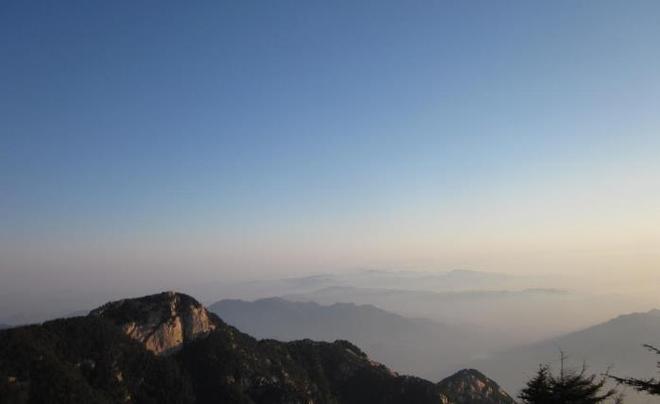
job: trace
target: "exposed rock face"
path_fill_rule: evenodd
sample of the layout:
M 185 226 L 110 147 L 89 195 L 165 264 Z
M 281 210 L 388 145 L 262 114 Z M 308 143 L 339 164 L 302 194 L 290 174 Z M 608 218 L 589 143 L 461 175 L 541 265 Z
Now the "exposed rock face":
M 258 340 L 226 324 L 189 296 L 168 292 L 151 296 L 109 303 L 91 312 L 88 316 L 57 320 L 38 325 L 14 328 L 0 332 L 0 403 L 24 403 L 37 402 L 60 403 L 80 402 L 91 403 L 213 403 L 220 402 L 246 404 L 351 404 L 374 403 L 401 404 L 509 404 L 513 402 L 496 384 L 476 371 L 463 371 L 438 384 L 417 377 L 403 376 L 372 360 L 356 346 L 347 341 L 323 342 L 304 340 L 285 343 L 273 340 Z
M 514 404 L 515 400 L 508 395 L 500 386 L 477 370 L 473 369 L 464 369 L 445 379 L 438 384 L 442 390 L 446 393 L 452 402 L 458 404 L 480 403 L 485 404 Z
M 157 354 L 169 354 L 175 352 L 181 348 L 182 344 L 206 335 L 218 326 L 203 306 L 190 296 L 169 291 L 137 299 L 129 299 L 112 302 L 90 312 L 90 316 L 103 317 L 122 327 L 125 333 L 132 338 L 143 343 L 147 349 Z

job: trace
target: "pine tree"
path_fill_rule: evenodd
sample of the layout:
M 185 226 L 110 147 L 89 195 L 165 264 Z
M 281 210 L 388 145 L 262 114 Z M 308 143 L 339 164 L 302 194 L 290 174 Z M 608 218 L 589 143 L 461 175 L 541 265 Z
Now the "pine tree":
M 526 387 L 521 392 L 519 396 L 523 403 L 536 404 L 549 404 L 553 403 L 552 398 L 551 381 L 552 377 L 549 366 L 540 364 L 539 369 L 534 377 L 528 381 Z
M 527 382 L 526 386 L 521 392 L 519 397 L 524 404 L 590 404 L 603 403 L 610 399 L 617 403 L 621 401 L 621 397 L 616 395 L 616 391 L 612 389 L 606 390 L 607 376 L 598 379 L 596 375 L 588 375 L 586 366 L 582 367 L 581 371 L 567 370 L 564 365 L 566 357 L 562 351 L 561 356 L 561 367 L 559 376 L 553 376 L 548 365 L 541 365 L 535 376 Z
M 562 374 L 559 378 L 554 378 L 551 384 L 554 403 L 579 404 L 601 403 L 615 396 L 616 391 L 612 389 L 607 390 L 603 392 L 607 379 L 603 377 L 596 381 L 596 375 L 586 375 L 586 366 L 579 372 L 569 371 Z
M 651 395 L 660 395 L 660 379 L 652 378 L 644 379 L 630 378 L 626 378 L 612 377 L 616 380 L 621 383 L 632 387 L 641 392 L 644 392 Z M 660 349 L 650 345 L 644 345 L 648 350 L 656 354 L 660 355 Z M 657 364 L 658 369 L 660 369 L 660 361 Z

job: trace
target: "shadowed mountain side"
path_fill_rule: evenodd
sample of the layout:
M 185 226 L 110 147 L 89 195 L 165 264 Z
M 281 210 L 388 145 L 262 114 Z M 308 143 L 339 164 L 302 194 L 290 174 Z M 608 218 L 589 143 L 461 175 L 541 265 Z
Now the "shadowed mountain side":
M 419 378 L 398 375 L 382 365 L 369 359 L 360 349 L 347 341 L 323 342 L 304 340 L 285 343 L 272 340 L 258 340 L 227 325 L 189 296 L 167 292 L 151 296 L 108 303 L 84 317 L 57 320 L 38 325 L 14 328 L 0 332 L 0 395 L 3 403 L 47 402 L 52 403 L 211 403 L 220 402 L 243 403 L 414 403 L 456 403 L 447 397 L 459 395 L 464 388 L 454 391 L 451 386 L 434 383 Z M 492 390 L 484 388 L 484 403 L 512 404 L 511 398 L 502 393 L 493 401 Z M 483 376 L 483 380 L 466 379 L 464 384 L 472 384 L 470 391 L 476 392 L 493 382 Z M 204 324 L 203 330 L 194 326 Z
M 444 377 L 459 369 L 473 358 L 497 348 L 493 345 L 492 338 L 474 327 L 443 324 L 423 319 L 411 319 L 385 311 L 373 306 L 342 303 L 324 306 L 311 302 L 292 302 L 277 297 L 250 302 L 239 300 L 223 300 L 210 305 L 209 309 L 229 323 L 257 338 L 272 338 L 286 341 L 307 338 L 326 341 L 341 339 L 349 340 L 361 347 L 371 357 L 398 371 L 433 379 Z
M 610 373 L 619 376 L 629 376 L 646 378 L 656 375 L 656 356 L 643 349 L 642 344 L 653 344 L 660 345 L 660 310 L 652 310 L 645 313 L 637 313 L 620 316 L 601 324 L 576 332 L 530 345 L 505 351 L 486 359 L 474 361 L 471 365 L 480 369 L 498 380 L 508 391 L 517 392 L 522 388 L 526 380 L 536 371 L 539 363 L 550 363 L 556 370 L 559 366 L 559 349 L 568 354 L 569 364 L 579 368 L 584 360 L 593 372 L 604 372 L 610 369 Z M 660 398 L 636 393 L 627 387 L 625 403 L 660 403 Z

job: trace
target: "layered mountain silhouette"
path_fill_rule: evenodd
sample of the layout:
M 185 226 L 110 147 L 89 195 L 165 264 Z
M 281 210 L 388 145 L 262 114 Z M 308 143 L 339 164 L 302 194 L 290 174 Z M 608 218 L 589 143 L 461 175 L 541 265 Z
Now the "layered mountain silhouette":
M 643 344 L 660 345 L 660 310 L 652 310 L 647 312 L 622 315 L 611 320 L 586 329 L 536 343 L 504 351 L 489 358 L 472 362 L 471 365 L 477 367 L 498 380 L 508 391 L 518 391 L 540 363 L 546 363 L 559 369 L 560 349 L 568 356 L 567 365 L 579 369 L 585 362 L 593 373 L 607 372 L 619 376 L 646 378 L 656 375 L 656 365 L 657 357 L 642 347 Z M 660 403 L 660 398 L 639 393 L 620 387 L 625 390 L 625 403 Z
M 246 298 L 255 299 L 301 293 L 307 293 L 327 288 L 346 287 L 413 290 L 442 291 L 457 291 L 481 289 L 500 289 L 528 287 L 532 284 L 549 284 L 546 278 L 540 283 L 526 277 L 517 277 L 507 274 L 484 272 L 468 270 L 454 270 L 446 272 L 388 271 L 382 270 L 363 270 L 344 273 L 322 274 L 266 280 L 249 281 L 225 284 L 211 284 L 209 292 L 212 296 L 217 296 L 218 291 L 227 298 Z
M 349 340 L 361 347 L 372 358 L 402 372 L 433 379 L 449 375 L 474 358 L 486 353 L 485 348 L 493 348 L 493 336 L 476 327 L 446 324 L 424 319 L 413 319 L 386 311 L 371 305 L 358 305 L 350 303 L 338 303 L 330 305 L 322 305 L 312 302 L 294 302 L 279 298 L 269 298 L 254 301 L 232 300 L 223 300 L 210 305 L 209 309 L 230 324 L 257 338 L 270 338 L 287 341 L 306 338 L 328 341 L 339 339 Z
M 586 294 L 568 290 L 545 288 L 530 288 L 514 290 L 471 290 L 438 292 L 426 290 L 387 289 L 371 287 L 342 286 L 325 288 L 309 292 L 284 295 L 279 296 L 291 301 L 302 302 L 314 302 L 325 305 L 341 303 L 369 304 L 407 317 L 426 318 L 446 324 L 459 324 L 476 325 L 488 331 L 494 345 L 486 347 L 491 350 L 507 343 L 511 347 L 527 344 L 575 331 L 604 321 L 620 314 L 623 307 L 638 307 L 629 303 L 627 297 L 612 295 Z
M 189 296 L 172 292 L 108 303 L 85 316 L 51 321 L 41 324 L 14 328 L 0 331 L 0 403 L 46 402 L 51 403 L 89 403 L 277 403 L 514 403 L 510 396 L 481 373 L 470 370 L 463 371 L 437 384 L 412 376 L 402 376 L 370 358 L 352 343 L 340 340 L 335 342 L 258 340 L 228 325 Z

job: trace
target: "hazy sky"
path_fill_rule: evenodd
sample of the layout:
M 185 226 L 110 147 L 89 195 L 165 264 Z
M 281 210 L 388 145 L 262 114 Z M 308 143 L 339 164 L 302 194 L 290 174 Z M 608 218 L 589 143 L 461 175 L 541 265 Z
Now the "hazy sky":
M 1 2 L 0 16 L 0 294 L 57 285 L 144 284 L 157 277 L 171 282 L 290 274 L 360 268 L 471 269 L 528 273 L 557 272 L 642 276 L 660 272 L 660 1 L 353 1 L 315 1 L 137 2 L 133 1 Z

